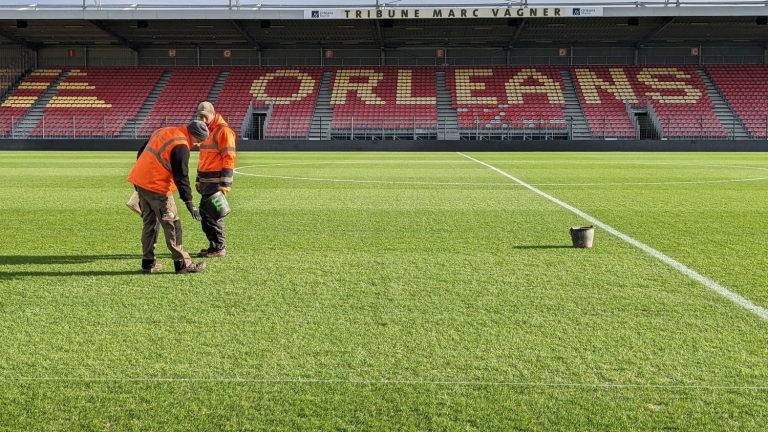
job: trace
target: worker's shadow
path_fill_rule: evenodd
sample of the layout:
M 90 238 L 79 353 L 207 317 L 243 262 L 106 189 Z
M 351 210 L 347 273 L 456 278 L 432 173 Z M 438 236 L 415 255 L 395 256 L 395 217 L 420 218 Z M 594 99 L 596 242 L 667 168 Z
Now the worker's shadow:
M 512 248 L 517 249 L 557 249 L 572 248 L 572 246 L 564 245 L 514 245 L 516 246 L 511 246 Z
M 119 260 L 140 259 L 140 254 L 115 254 L 113 255 L 0 255 L 0 266 L 7 265 L 42 265 L 65 264 L 81 264 L 104 260 Z
M 135 260 L 137 264 L 141 258 L 140 254 L 116 254 L 112 255 L 0 255 L 0 280 L 14 279 L 28 277 L 105 276 L 110 276 L 140 274 L 137 267 L 136 271 L 116 270 L 93 270 L 89 269 L 79 270 L 74 269 L 70 270 L 66 269 L 58 271 L 49 269 L 31 270 L 19 270 L 17 266 L 30 266 L 69 265 L 81 265 L 106 260 Z
M 17 271 L 5 272 L 0 270 L 0 280 L 5 280 L 29 277 L 54 277 L 87 276 L 108 276 L 131 275 L 137 275 L 142 273 L 138 270 L 132 271 Z

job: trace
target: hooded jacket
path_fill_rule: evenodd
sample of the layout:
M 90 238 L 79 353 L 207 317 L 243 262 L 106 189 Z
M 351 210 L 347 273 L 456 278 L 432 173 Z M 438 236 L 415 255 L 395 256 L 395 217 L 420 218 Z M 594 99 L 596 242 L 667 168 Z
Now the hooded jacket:
M 192 193 L 189 185 L 188 172 L 189 147 L 191 141 L 186 126 L 161 128 L 154 132 L 150 138 L 139 151 L 137 161 L 129 175 L 128 181 L 141 188 L 160 194 L 171 194 L 178 189 L 182 200 L 186 202 L 192 201 Z
M 208 125 L 210 133 L 209 138 L 199 146 L 200 154 L 196 180 L 200 185 L 200 192 L 204 195 L 213 194 L 221 187 L 232 187 L 236 157 L 236 135 L 221 115 L 217 113 Z

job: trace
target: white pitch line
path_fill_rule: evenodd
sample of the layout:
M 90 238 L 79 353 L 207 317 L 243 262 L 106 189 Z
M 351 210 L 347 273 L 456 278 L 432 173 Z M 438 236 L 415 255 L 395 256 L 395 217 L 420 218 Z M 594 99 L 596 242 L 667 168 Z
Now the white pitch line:
M 236 168 L 234 172 L 239 175 L 254 177 L 320 182 L 376 184 L 432 185 L 456 185 L 487 186 L 509 185 L 509 183 L 444 182 L 400 181 L 370 180 L 342 179 L 336 179 L 309 177 L 289 176 L 246 173 L 239 170 L 256 167 L 265 168 L 272 167 L 277 165 L 249 165 Z M 716 184 L 759 181 L 768 179 L 768 177 L 757 177 L 742 179 L 690 181 L 650 182 L 616 182 L 594 183 L 532 183 L 533 186 L 623 186 L 629 185 L 646 186 L 671 185 Z M 768 171 L 768 168 L 733 166 L 719 165 L 716 167 L 751 169 L 764 170 Z
M 518 184 L 554 203 L 566 209 L 635 247 L 671 266 L 687 276 L 736 304 L 746 309 L 764 320 L 768 321 L 768 310 L 755 304 L 711 279 L 699 273 L 676 260 L 653 248 L 623 233 L 575 207 L 568 204 L 515 177 L 496 167 L 457 151 L 457 154 L 486 167 L 514 181 Z
M 198 377 L 50 377 L 0 377 L 0 381 L 7 382 L 11 381 L 28 382 L 159 382 L 182 383 L 186 382 L 215 383 L 289 384 L 340 384 L 363 385 L 393 385 L 424 386 L 428 385 L 457 386 L 489 386 L 512 387 L 588 388 L 599 389 L 650 389 L 735 390 L 764 391 L 768 390 L 768 386 L 762 385 L 745 386 L 729 385 L 683 384 L 633 384 L 611 383 L 560 383 L 512 381 L 481 381 L 441 380 L 437 381 L 423 380 L 365 380 L 343 379 L 316 379 L 270 378 L 218 377 L 204 378 Z
M 482 183 L 440 182 L 401 181 L 366 180 L 342 179 L 315 178 L 309 177 L 301 177 L 257 174 L 245 173 L 238 171 L 239 168 L 234 171 L 240 175 L 253 177 L 270 178 L 307 181 L 322 182 L 347 183 L 378 184 L 397 184 L 420 185 L 469 185 L 474 186 L 497 185 L 503 185 L 503 183 L 487 184 Z

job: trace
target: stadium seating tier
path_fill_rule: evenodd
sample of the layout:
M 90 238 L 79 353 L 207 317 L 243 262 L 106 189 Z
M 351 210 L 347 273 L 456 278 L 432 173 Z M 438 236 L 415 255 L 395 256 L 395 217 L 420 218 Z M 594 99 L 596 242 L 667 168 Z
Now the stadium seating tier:
M 635 138 L 636 130 L 628 108 L 650 109 L 651 116 L 665 138 L 726 137 L 726 130 L 716 116 L 698 65 L 634 66 L 589 66 L 442 67 L 231 67 L 215 105 L 239 135 L 250 107 L 267 114 L 264 138 L 308 138 L 323 74 L 328 73 L 331 116 L 322 123 L 338 133 L 418 130 L 431 131 L 437 128 L 437 70 L 443 70 L 460 131 L 479 131 L 492 134 L 512 130 L 565 131 L 568 127 L 565 111 L 565 86 L 561 73 L 566 69 L 570 73 L 581 108 L 593 136 Z M 164 71 L 171 71 L 170 79 L 136 133 L 141 137 L 164 125 L 185 123 L 192 119 L 197 103 L 207 98 L 223 68 L 171 67 L 86 67 L 67 69 L 51 100 L 43 107 L 44 117 L 29 133 L 34 137 L 116 137 L 135 118 Z M 752 137 L 768 137 L 768 65 L 717 65 L 704 68 Z M 6 96 L 0 108 L 0 136 L 8 136 L 12 128 L 48 88 L 63 69 L 40 69 L 32 72 Z

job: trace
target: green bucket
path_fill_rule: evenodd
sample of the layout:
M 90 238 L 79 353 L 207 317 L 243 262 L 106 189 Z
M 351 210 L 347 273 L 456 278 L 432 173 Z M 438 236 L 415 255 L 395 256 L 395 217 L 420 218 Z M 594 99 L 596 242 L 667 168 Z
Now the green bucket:
M 225 217 L 232 211 L 225 195 L 220 190 L 201 202 L 200 211 L 212 219 L 218 220 Z

